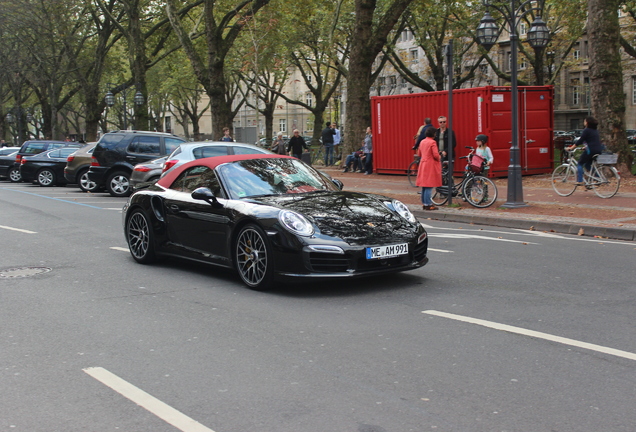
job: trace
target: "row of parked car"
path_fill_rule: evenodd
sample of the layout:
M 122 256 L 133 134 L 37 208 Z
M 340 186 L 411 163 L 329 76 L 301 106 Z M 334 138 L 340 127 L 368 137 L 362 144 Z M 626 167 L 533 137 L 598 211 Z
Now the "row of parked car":
M 188 161 L 207 157 L 237 154 L 255 154 L 272 153 L 265 149 L 254 145 L 230 142 L 202 142 L 190 143 L 178 136 L 165 133 L 141 131 L 117 131 L 104 134 L 98 142 L 85 144 L 57 141 L 35 140 L 27 141 L 20 147 L 0 148 L 0 177 L 5 177 L 14 182 L 34 182 L 42 186 L 75 184 L 84 192 L 95 192 L 106 191 L 113 196 L 122 197 L 130 195 L 134 189 L 153 183 L 172 169 Z

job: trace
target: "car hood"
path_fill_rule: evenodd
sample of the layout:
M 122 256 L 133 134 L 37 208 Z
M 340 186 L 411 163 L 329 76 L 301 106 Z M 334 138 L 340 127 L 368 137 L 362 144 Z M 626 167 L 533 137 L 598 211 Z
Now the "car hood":
M 390 198 L 376 195 L 342 191 L 340 192 L 319 192 L 306 194 L 277 196 L 258 197 L 251 200 L 267 205 L 295 211 L 307 217 L 318 229 L 317 235 L 339 238 L 352 245 L 367 244 L 381 244 L 401 242 L 412 238 L 417 229 L 417 224 L 411 223 L 389 209 L 383 202 L 391 202 Z

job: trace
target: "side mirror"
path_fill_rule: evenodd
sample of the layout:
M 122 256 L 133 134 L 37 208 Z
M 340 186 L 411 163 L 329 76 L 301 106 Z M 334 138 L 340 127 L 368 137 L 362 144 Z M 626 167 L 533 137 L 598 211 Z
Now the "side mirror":
M 219 205 L 218 201 L 213 192 L 208 188 L 204 187 L 200 187 L 191 192 L 191 197 L 196 200 L 202 200 L 207 202 L 214 206 Z
M 344 186 L 343 182 L 337 179 L 333 178 L 331 178 L 331 181 L 337 186 L 339 190 L 342 190 Z

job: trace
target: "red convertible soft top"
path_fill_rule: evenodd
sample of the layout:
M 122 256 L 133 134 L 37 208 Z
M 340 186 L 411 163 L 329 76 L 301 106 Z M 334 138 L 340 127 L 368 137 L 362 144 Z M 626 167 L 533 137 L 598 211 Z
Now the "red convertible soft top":
M 290 156 L 270 154 L 248 154 L 244 155 L 234 155 L 220 156 L 198 159 L 186 163 L 169 172 L 168 174 L 160 179 L 157 184 L 168 189 L 175 179 L 185 170 L 194 166 L 205 166 L 214 169 L 218 166 L 225 163 L 244 160 L 259 159 L 295 159 Z

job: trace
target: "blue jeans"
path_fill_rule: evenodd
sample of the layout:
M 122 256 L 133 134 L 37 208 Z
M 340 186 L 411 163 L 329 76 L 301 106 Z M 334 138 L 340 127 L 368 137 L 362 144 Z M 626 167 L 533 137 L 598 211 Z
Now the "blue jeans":
M 325 166 L 328 166 L 333 165 L 334 161 L 334 149 L 333 145 L 325 145 L 325 151 L 324 160 Z
M 433 205 L 432 201 L 432 197 L 434 188 L 432 187 L 422 187 L 422 191 L 421 196 L 422 204 L 428 206 Z

